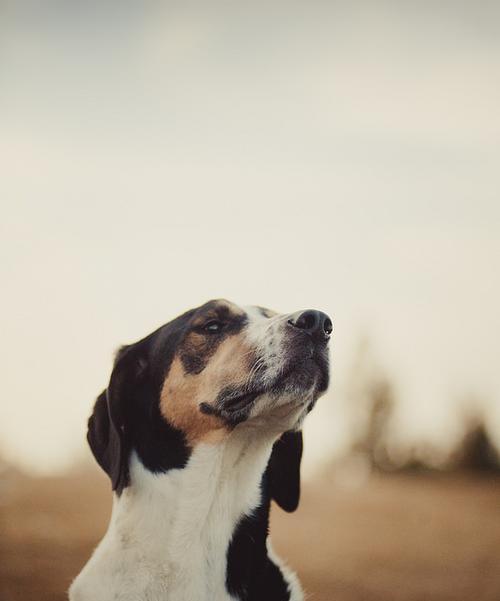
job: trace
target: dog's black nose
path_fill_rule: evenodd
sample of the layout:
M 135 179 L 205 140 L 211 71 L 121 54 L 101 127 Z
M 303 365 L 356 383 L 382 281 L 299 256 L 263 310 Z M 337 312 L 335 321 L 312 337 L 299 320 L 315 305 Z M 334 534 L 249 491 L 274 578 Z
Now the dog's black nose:
M 307 310 L 293 314 L 289 320 L 289 323 L 293 326 L 304 331 L 316 339 L 327 340 L 330 336 L 333 329 L 332 322 L 329 316 L 321 311 L 313 310 Z

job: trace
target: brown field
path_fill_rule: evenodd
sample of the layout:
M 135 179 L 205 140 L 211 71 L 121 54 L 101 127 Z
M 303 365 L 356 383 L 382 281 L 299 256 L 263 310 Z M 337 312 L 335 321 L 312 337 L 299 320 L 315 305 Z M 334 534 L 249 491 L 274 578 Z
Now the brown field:
M 300 509 L 291 516 L 275 510 L 272 521 L 274 545 L 297 571 L 312 601 L 500 601 L 500 480 L 468 474 L 373 476 L 360 488 L 345 491 L 324 480 L 305 486 Z M 76 575 L 105 529 L 110 511 L 110 496 L 107 480 L 96 471 L 85 471 L 74 477 L 37 479 L 11 474 L 1 478 L 0 499 L 0 601 L 62 601 L 71 579 Z

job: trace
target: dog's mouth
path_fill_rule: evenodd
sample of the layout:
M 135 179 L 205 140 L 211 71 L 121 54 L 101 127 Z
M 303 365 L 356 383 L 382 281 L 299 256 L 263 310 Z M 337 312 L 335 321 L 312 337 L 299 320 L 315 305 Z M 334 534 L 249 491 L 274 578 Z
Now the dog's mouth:
M 235 425 L 244 421 L 248 418 L 258 398 L 265 395 L 276 398 L 286 395 L 295 398 L 297 403 L 304 402 L 310 402 L 311 394 L 316 397 L 326 389 L 328 382 L 328 365 L 324 358 L 311 357 L 301 362 L 291 365 L 280 373 L 278 377 L 273 381 L 264 385 L 258 381 L 251 386 L 239 387 L 227 387 L 222 390 L 214 404 L 202 402 L 199 407 L 200 411 L 207 415 L 212 415 L 220 418 L 228 424 Z
M 226 395 L 221 395 L 215 405 L 203 402 L 199 406 L 201 412 L 208 415 L 213 415 L 232 425 L 236 425 L 246 420 L 257 398 L 268 392 L 264 388 L 247 392 L 226 391 Z

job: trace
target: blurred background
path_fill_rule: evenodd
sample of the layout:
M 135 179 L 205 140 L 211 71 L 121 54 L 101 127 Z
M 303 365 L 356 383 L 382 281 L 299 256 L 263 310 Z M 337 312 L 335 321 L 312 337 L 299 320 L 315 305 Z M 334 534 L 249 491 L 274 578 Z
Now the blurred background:
M 117 346 L 137 340 L 181 312 L 212 298 L 225 297 L 241 304 L 258 304 L 285 312 L 312 307 L 327 311 L 334 319 L 333 385 L 306 423 L 303 500 L 296 515 L 272 514 L 276 547 L 298 572 L 312 601 L 498 600 L 500 596 L 500 198 L 500 4 L 486 0 L 429 2 L 309 1 L 227 2 L 0 0 L 0 166 L 2 314 L 0 437 L 0 600 L 4 601 L 59 601 L 106 528 L 111 503 L 110 486 L 85 447 L 86 420 L 97 394 L 105 387 Z

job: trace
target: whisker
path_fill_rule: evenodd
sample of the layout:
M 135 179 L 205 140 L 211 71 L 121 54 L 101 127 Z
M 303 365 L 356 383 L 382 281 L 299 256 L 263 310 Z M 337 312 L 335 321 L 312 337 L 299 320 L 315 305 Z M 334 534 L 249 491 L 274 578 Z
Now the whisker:
M 247 379 L 247 384 L 250 384 L 252 380 L 260 369 L 265 365 L 265 361 L 263 357 L 259 357 L 254 363 L 251 368 Z

